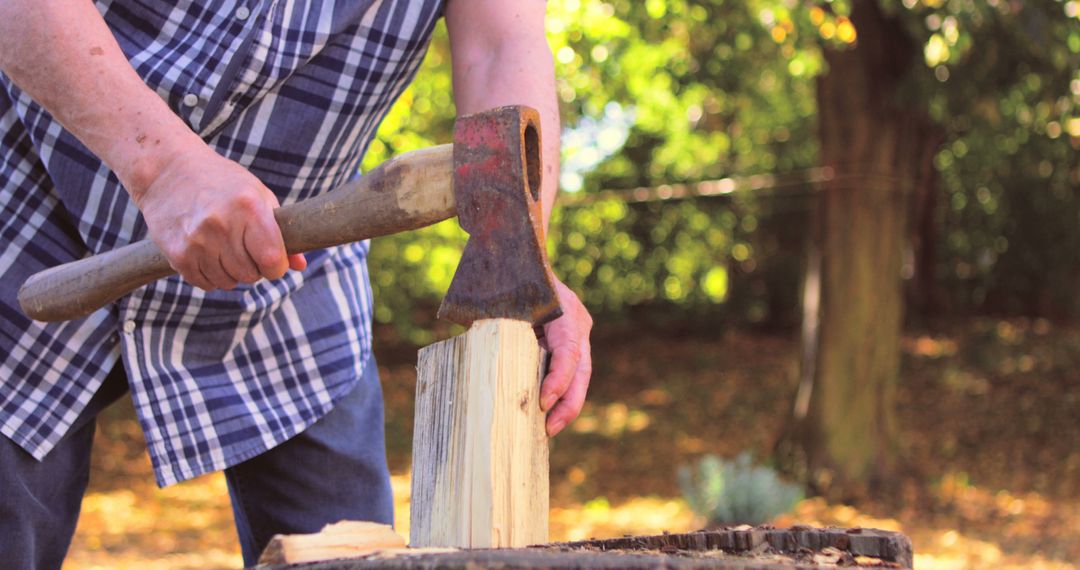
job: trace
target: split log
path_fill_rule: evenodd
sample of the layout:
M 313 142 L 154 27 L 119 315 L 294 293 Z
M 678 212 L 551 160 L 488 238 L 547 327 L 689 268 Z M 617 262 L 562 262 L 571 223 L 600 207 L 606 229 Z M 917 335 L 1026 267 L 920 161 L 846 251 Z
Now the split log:
M 547 437 L 538 398 L 545 360 L 530 323 L 506 319 L 478 320 L 466 333 L 424 348 L 419 352 L 413 454 L 410 546 L 423 547 L 502 548 L 547 543 L 549 496 Z
M 405 548 L 405 540 L 388 525 L 371 522 L 353 521 L 344 521 L 327 525 L 319 532 L 313 534 L 275 535 L 261 554 L 258 564 L 289 564 L 365 556 L 380 551 Z

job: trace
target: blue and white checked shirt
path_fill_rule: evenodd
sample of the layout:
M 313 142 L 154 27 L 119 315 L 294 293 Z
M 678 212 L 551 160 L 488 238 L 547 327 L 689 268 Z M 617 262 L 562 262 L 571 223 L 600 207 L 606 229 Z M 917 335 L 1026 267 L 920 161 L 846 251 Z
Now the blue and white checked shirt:
M 57 444 L 118 360 L 124 364 L 159 485 L 163 486 L 235 464 L 279 444 L 321 418 L 359 377 L 370 348 L 371 295 L 365 266 L 366 242 L 308 253 L 309 269 L 234 290 L 206 293 L 175 277 L 156 282 L 79 321 L 49 324 L 28 320 L 17 307 L 16 290 L 31 273 L 146 237 L 146 224 L 113 173 L 5 76 L 0 76 L 0 431 L 40 460 Z M 354 175 L 381 119 L 415 73 L 443 7 L 441 0 L 97 0 L 97 5 L 133 66 L 149 85 L 219 153 L 246 166 L 287 204 L 336 187 Z

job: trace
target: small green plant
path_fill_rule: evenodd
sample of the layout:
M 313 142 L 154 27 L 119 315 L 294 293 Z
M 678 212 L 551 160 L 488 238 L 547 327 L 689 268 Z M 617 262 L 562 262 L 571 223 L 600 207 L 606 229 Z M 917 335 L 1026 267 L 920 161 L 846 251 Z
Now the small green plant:
M 744 452 L 733 460 L 722 459 L 714 455 L 705 455 L 693 466 L 681 466 L 678 473 L 679 483 L 685 498 L 692 509 L 700 515 L 706 517 L 709 526 L 737 524 L 760 524 L 790 510 L 804 496 L 799 486 L 781 480 L 775 471 L 768 467 L 754 465 L 750 454 Z

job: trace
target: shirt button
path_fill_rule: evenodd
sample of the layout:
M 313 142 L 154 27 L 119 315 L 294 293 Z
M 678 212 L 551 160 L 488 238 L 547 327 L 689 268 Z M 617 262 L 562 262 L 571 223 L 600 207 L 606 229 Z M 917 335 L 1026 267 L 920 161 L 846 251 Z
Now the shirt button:
M 250 9 L 245 6 L 241 6 L 235 11 L 235 16 L 237 19 L 242 21 L 247 19 L 250 15 Z
M 126 320 L 123 325 L 123 331 L 127 334 L 132 334 L 136 327 L 136 323 L 132 320 Z
M 185 106 L 190 107 L 195 107 L 199 102 L 199 98 L 196 94 L 192 93 L 188 93 L 183 97 L 182 102 Z

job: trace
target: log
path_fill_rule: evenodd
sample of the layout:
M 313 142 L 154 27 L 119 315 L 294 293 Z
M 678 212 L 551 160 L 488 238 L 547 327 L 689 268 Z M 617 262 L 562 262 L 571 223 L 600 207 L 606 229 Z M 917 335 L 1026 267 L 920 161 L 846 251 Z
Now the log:
M 912 569 L 913 554 L 910 540 L 901 533 L 872 529 L 850 528 L 814 528 L 798 526 L 787 529 L 749 526 L 700 531 L 691 533 L 641 536 L 540 545 L 528 548 L 434 552 L 396 549 L 353 560 L 332 560 L 302 566 L 303 570 L 469 570 L 477 568 L 516 568 L 534 570 L 563 570 L 572 568 L 766 570 L 827 570 L 835 567 Z M 299 570 L 299 566 L 269 566 L 259 570 Z
M 505 548 L 547 543 L 549 498 L 547 437 L 539 397 L 545 358 L 530 323 L 507 319 L 479 320 L 464 334 L 424 348 L 419 352 L 413 454 L 410 546 L 415 547 Z

